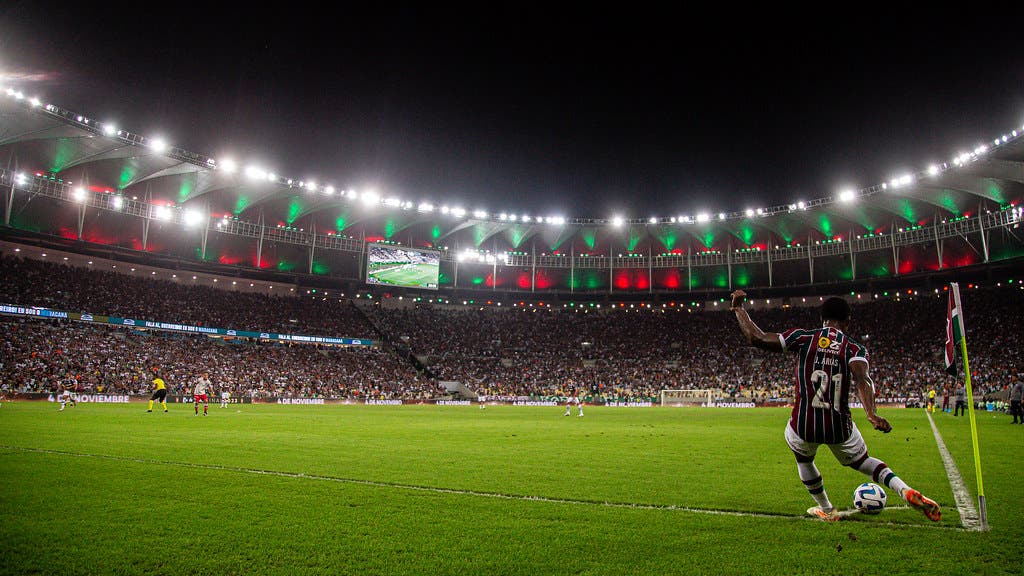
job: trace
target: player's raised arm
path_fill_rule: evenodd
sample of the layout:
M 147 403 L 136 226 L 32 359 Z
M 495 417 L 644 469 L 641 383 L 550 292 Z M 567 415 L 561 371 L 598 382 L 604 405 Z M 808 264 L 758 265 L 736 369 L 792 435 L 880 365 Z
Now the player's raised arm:
M 738 290 L 731 293 L 732 301 L 730 309 L 735 312 L 741 331 L 749 344 L 753 346 L 766 350 L 780 352 L 784 351 L 781 338 L 778 333 L 766 332 L 762 331 L 751 319 L 743 306 L 747 294 L 743 290 Z
M 890 432 L 892 428 L 890 423 L 884 418 L 877 415 L 875 411 L 874 393 L 875 393 L 874 383 L 868 374 L 868 362 L 859 359 L 849 363 L 851 377 L 855 385 L 856 391 L 869 421 L 875 429 L 886 433 Z

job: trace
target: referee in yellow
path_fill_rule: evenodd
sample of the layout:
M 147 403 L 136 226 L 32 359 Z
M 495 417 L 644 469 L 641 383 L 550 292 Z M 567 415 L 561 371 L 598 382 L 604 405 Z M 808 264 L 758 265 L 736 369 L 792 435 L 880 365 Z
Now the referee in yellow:
M 154 367 L 153 374 L 153 382 L 155 389 L 149 401 L 147 412 L 152 412 L 153 405 L 155 400 L 159 400 L 164 412 L 168 412 L 166 401 L 167 390 L 165 382 L 160 377 L 156 369 Z

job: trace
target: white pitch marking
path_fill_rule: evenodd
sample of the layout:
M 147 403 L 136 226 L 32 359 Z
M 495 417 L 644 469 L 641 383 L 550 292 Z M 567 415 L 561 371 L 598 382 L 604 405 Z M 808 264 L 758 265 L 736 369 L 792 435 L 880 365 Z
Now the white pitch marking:
M 285 478 L 297 478 L 394 489 L 519 501 L 592 506 L 641 510 L 681 511 L 697 514 L 756 518 L 802 520 L 821 522 L 818 518 L 805 515 L 776 514 L 695 508 L 681 506 L 586 500 L 500 493 L 396 483 L 321 475 L 227 466 L 103 455 L 4 445 L 0 445 L 2 449 L 26 452 L 99 459 L 146 464 L 156 464 L 189 468 L 273 476 Z M 900 528 L 927 528 L 960 531 L 964 529 L 950 526 L 879 522 L 872 524 Z M 857 510 L 846 510 L 839 513 L 845 517 L 853 516 Z
M 952 456 L 948 450 L 930 413 L 926 412 L 948 477 L 958 510 L 962 525 L 966 530 L 981 531 L 980 517 L 971 499 L 965 484 Z

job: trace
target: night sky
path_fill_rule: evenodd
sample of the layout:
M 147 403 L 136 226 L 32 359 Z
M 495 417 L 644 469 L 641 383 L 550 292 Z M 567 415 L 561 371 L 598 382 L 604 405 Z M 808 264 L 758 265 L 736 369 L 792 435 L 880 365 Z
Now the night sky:
M 737 210 L 829 196 L 842 187 L 864 188 L 938 162 L 1024 124 L 1024 53 L 1012 8 L 999 18 L 988 10 L 938 14 L 899 14 L 856 4 L 836 5 L 837 15 L 739 8 L 608 11 L 520 3 L 474 9 L 389 4 L 378 8 L 344 6 L 321 12 L 280 3 L 268 10 L 249 7 L 210 13 L 202 4 L 76 3 L 74 8 L 15 1 L 0 7 L 0 82 L 72 110 L 196 152 L 261 166 L 283 176 L 392 195 L 485 210 L 577 217 L 649 217 Z

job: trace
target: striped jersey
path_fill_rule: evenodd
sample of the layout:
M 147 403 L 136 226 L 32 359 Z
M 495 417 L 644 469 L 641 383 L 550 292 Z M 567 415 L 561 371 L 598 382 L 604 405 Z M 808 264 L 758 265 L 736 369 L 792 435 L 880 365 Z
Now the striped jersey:
M 852 420 L 848 403 L 848 399 L 852 383 L 849 364 L 855 361 L 869 362 L 868 352 L 866 348 L 834 327 L 824 327 L 810 330 L 791 329 L 779 335 L 784 350 L 797 354 L 795 401 L 791 416 L 790 425 L 801 438 L 809 442 L 829 444 L 842 443 L 849 439 L 852 432 Z

